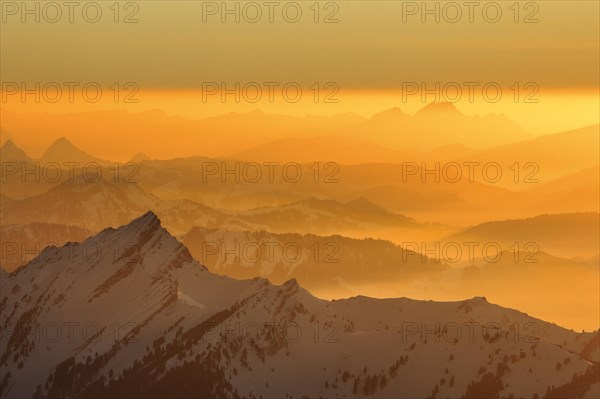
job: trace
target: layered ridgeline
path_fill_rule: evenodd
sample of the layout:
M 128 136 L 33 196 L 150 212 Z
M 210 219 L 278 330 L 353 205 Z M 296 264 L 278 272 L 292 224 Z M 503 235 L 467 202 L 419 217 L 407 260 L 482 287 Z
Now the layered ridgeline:
M 552 255 L 556 250 L 565 249 L 572 254 L 591 254 L 594 240 L 594 214 L 548 215 L 531 219 L 492 223 L 465 230 L 464 235 L 456 235 L 441 243 L 418 244 L 415 238 L 400 245 L 381 239 L 356 239 L 338 235 L 325 236 L 293 233 L 276 233 L 265 231 L 242 231 L 195 227 L 180 238 L 194 258 L 200 261 L 212 272 L 240 279 L 263 277 L 278 285 L 294 277 L 302 286 L 320 298 L 336 299 L 359 295 L 386 298 L 404 296 L 413 298 L 445 301 L 485 295 L 488 300 L 577 330 L 598 328 L 599 305 L 598 301 L 599 283 L 598 258 L 566 259 Z M 596 226 L 596 252 L 598 239 L 597 228 L 598 214 L 595 214 Z M 466 245 L 470 242 L 478 245 L 471 250 Z M 514 231 L 514 239 L 510 241 L 509 231 Z M 574 228 L 569 224 L 581 218 Z M 487 252 L 482 249 L 484 245 L 493 249 Z M 569 237 L 561 240 L 565 231 Z M 537 223 L 537 219 L 551 223 Z
M 117 226 L 127 222 L 147 209 L 154 209 L 173 234 L 182 234 L 197 226 L 216 228 L 259 230 L 263 229 L 278 232 L 286 232 L 292 229 L 301 233 L 328 234 L 340 233 L 365 235 L 364 231 L 410 231 L 414 235 L 416 231 L 437 231 L 441 226 L 419 223 L 404 215 L 390 212 L 364 199 L 357 199 L 344 202 L 312 198 L 279 206 L 267 207 L 235 212 L 217 209 L 186 199 L 165 200 L 145 191 L 138 183 L 131 182 L 125 183 L 102 177 L 92 180 L 82 175 L 59 184 L 42 194 L 18 200 L 10 197 L 3 197 L 0 209 L 0 225 L 25 225 L 39 222 L 52 224 L 75 225 L 95 232 L 107 226 Z M 68 207 L 62 205 L 66 203 L 73 204 Z
M 191 256 L 188 250 L 162 227 L 157 217 L 151 212 L 117 229 L 109 228 L 84 241 L 45 249 L 37 258 L 7 276 L 2 274 L 0 308 L 3 331 L 0 355 L 2 397 L 184 397 L 408 397 L 598 397 L 598 333 L 575 333 L 479 298 L 456 302 L 417 301 L 404 298 L 380 300 L 358 297 L 330 302 L 316 298 L 291 279 L 278 287 L 263 279 L 237 280 L 211 273 Z
M 263 277 L 276 284 L 281 284 L 290 279 L 295 279 L 304 287 L 320 297 L 335 298 L 346 297 L 364 293 L 367 286 L 378 290 L 379 296 L 386 296 L 384 287 L 392 286 L 395 291 L 406 292 L 407 288 L 416 281 L 429 283 L 450 268 L 447 264 L 385 240 L 375 239 L 355 239 L 339 235 L 323 236 L 311 234 L 285 233 L 275 233 L 264 231 L 236 231 L 221 229 L 209 229 L 196 227 L 180 238 L 194 257 L 202 262 L 210 271 L 236 278 L 246 279 L 258 276 Z

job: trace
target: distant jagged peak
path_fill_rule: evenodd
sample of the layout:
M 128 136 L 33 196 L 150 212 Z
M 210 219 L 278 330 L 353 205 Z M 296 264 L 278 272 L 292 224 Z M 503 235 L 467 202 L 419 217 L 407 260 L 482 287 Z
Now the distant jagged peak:
M 474 302 L 483 302 L 487 303 L 488 302 L 486 297 L 484 296 L 475 296 L 469 301 Z
M 48 246 L 35 258 L 25 265 L 16 270 L 15 275 L 28 270 L 30 265 L 35 268 L 50 266 L 55 264 L 60 266 L 61 262 L 70 265 L 89 265 L 86 249 L 94 248 L 94 253 L 104 255 L 98 258 L 98 262 L 108 269 L 120 261 L 127 265 L 140 264 L 148 271 L 155 272 L 163 268 L 176 269 L 187 263 L 192 263 L 202 271 L 207 270 L 204 266 L 194 260 L 188 249 L 164 228 L 157 214 L 150 210 L 118 228 L 108 227 L 81 242 L 68 242 L 61 246 Z
M 18 148 L 14 142 L 13 142 L 10 138 L 5 141 L 1 148 L 6 149 L 18 149 Z
M 17 160 L 21 161 L 30 160 L 32 159 L 19 147 L 15 144 L 13 140 L 9 138 L 0 148 L 0 156 L 3 162 Z
M 66 137 L 62 136 L 51 143 L 51 144 L 47 149 L 45 153 L 51 153 L 57 151 L 81 151 L 69 140 Z
M 0 127 L 0 142 L 10 140 L 12 136 L 7 132 L 4 128 Z
M 245 114 L 245 115 L 250 116 L 259 116 L 261 117 L 267 115 L 260 109 L 253 109 Z
M 140 246 L 144 242 L 149 241 L 151 236 L 157 234 L 158 237 L 152 239 L 160 240 L 160 236 L 164 236 L 174 240 L 175 239 L 166 229 L 162 227 L 162 223 L 158 216 L 151 209 L 144 214 L 131 221 L 127 224 L 116 229 L 117 233 L 127 237 L 128 241 Z M 189 258 L 191 261 L 191 255 L 187 252 L 187 248 L 185 248 Z
M 461 116 L 463 115 L 456 107 L 453 103 L 447 102 L 432 102 L 424 107 L 415 114 L 421 116 L 435 115 L 454 116 Z
M 70 140 L 63 136 L 62 136 L 51 143 L 44 153 L 43 157 L 44 156 L 57 153 L 58 154 L 78 153 L 89 155 L 79 148 L 73 144 Z
M 149 241 L 151 236 L 157 235 L 151 240 L 158 241 L 164 237 L 177 242 L 177 246 L 185 249 L 186 254 L 186 258 L 192 259 L 186 247 L 182 244 L 163 227 L 160 219 L 154 211 L 150 210 L 125 224 L 115 228 L 109 227 L 103 230 L 96 235 L 90 238 L 91 241 L 102 241 L 107 234 L 116 239 L 126 242 L 129 246 L 133 245 L 141 247 L 143 243 Z
M 289 289 L 299 287 L 299 284 L 296 278 L 292 278 L 284 282 L 282 286 L 287 288 Z
M 142 152 L 139 152 L 133 156 L 130 160 L 129 162 L 132 163 L 138 163 L 144 161 L 150 161 L 151 159 L 148 155 Z
M 75 146 L 64 136 L 62 136 L 60 137 L 54 141 L 52 145 L 57 146 Z
M 144 214 L 137 218 L 133 220 L 126 226 L 134 227 L 144 227 L 161 226 L 161 222 L 159 218 L 154 211 L 150 210 Z
M 371 117 L 371 120 L 382 120 L 380 121 L 400 118 L 409 117 L 409 115 L 405 113 L 398 107 L 393 107 L 391 108 L 375 114 Z
M 63 136 L 54 141 L 46 150 L 42 156 L 42 161 L 47 162 L 57 162 L 61 163 L 68 162 L 90 163 L 92 162 L 100 164 L 106 164 L 110 162 L 91 155 L 80 149 L 71 142 L 70 140 Z

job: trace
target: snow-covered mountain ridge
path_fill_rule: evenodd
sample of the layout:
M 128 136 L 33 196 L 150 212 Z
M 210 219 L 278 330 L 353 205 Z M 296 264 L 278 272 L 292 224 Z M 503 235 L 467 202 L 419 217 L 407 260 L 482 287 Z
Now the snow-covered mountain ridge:
M 464 397 L 553 397 L 565 392 L 577 392 L 576 397 L 598 397 L 598 333 L 577 333 L 490 303 L 481 297 L 455 302 L 418 301 L 405 298 L 378 300 L 363 296 L 330 302 L 314 297 L 293 279 L 277 287 L 264 279 L 238 280 L 213 274 L 191 256 L 187 248 L 165 230 L 154 213 L 149 212 L 122 227 L 106 229 L 84 241 L 45 249 L 38 257 L 1 280 L 0 311 L 2 323 L 0 392 L 2 397 L 278 397 L 383 397 L 387 398 Z

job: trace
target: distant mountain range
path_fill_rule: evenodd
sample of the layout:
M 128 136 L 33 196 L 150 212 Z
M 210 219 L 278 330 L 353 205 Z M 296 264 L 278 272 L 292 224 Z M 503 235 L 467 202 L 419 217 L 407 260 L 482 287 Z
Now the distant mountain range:
M 105 160 L 92 156 L 76 147 L 73 143 L 64 137 L 61 137 L 53 142 L 46 150 L 40 158 L 35 159 L 30 157 L 11 140 L 9 138 L 0 148 L 0 155 L 2 158 L 2 162 L 17 161 L 30 163 L 35 162 L 46 165 L 52 163 L 64 169 L 68 169 L 69 167 L 82 166 L 94 163 L 98 165 L 105 166 L 110 165 L 110 161 Z M 72 165 L 64 165 L 68 163 Z
M 431 103 L 426 105 L 414 115 L 409 115 L 403 112 L 398 108 L 393 108 L 374 115 L 367 121 L 362 124 L 347 129 L 345 133 L 364 137 L 394 149 L 433 150 L 439 147 L 450 145 L 461 144 L 470 148 L 479 149 L 505 144 L 530 138 L 518 125 L 504 115 L 492 114 L 481 116 L 468 116 L 462 113 L 451 103 L 444 102 L 440 103 Z
M 79 149 L 66 138 L 62 137 L 55 141 L 48 147 L 40 158 L 33 158 L 28 155 L 9 138 L 0 148 L 0 158 L 2 165 L 2 194 L 17 199 L 41 194 L 62 183 L 76 176 L 86 175 L 93 179 L 100 175 L 111 178 L 118 175 L 114 169 L 110 169 L 112 162 L 95 157 Z
M 66 114 L 62 115 L 36 115 L 34 119 L 30 115 L 2 111 L 3 126 L 10 130 L 18 130 L 23 142 L 36 147 L 40 145 L 39 132 L 43 130 L 48 137 L 60 137 L 66 135 L 104 153 L 111 153 L 122 159 L 129 159 L 131 155 L 140 151 L 139 144 L 144 143 L 143 151 L 149 154 L 160 154 L 159 158 L 189 157 L 199 154 L 212 157 L 228 157 L 277 140 L 294 138 L 305 139 L 330 135 L 350 136 L 372 142 L 369 147 L 379 152 L 381 146 L 396 150 L 434 150 L 443 146 L 460 144 L 469 148 L 480 149 L 532 138 L 515 123 L 504 115 L 466 116 L 449 103 L 431 103 L 414 115 L 409 115 L 396 108 L 384 111 L 369 118 L 365 118 L 352 114 L 299 117 L 264 113 L 258 110 L 243 114 L 233 113 L 202 119 L 188 119 L 177 116 L 169 116 L 157 110 L 135 113 L 128 113 L 124 111 L 104 111 Z M 84 131 L 75 130 L 73 126 L 86 126 Z M 165 131 L 169 131 L 169 140 L 163 140 Z M 114 148 L 113 143 L 119 143 L 118 148 Z
M 20 148 L 14 143 L 11 139 L 7 139 L 0 148 L 0 159 L 4 162 L 16 161 L 21 162 L 23 161 L 30 162 L 33 160 Z
M 95 232 L 106 226 L 117 226 L 126 222 L 146 209 L 155 209 L 168 221 L 170 228 L 180 233 L 186 232 L 197 223 L 212 227 L 223 224 L 229 216 L 202 205 L 184 200 L 163 201 L 141 189 L 136 183 L 115 182 L 104 178 L 92 181 L 80 176 L 70 181 L 66 181 L 43 194 L 16 201 L 11 201 L 0 209 L 2 224 L 8 225 L 13 224 L 25 225 L 38 222 L 76 225 Z
M 238 280 L 212 274 L 192 257 L 189 251 L 162 227 L 158 218 L 150 212 L 116 229 L 108 228 L 83 242 L 48 248 L 38 257 L 0 281 L 3 324 L 14 328 L 1 339 L 0 361 L 3 371 L 0 387 L 1 397 L 231 397 L 367 397 L 384 398 L 447 397 L 481 398 L 485 397 L 592 398 L 598 396 L 599 333 L 576 333 L 486 301 L 481 297 L 455 302 L 417 301 L 405 298 L 380 300 L 360 296 L 331 302 L 316 298 L 292 279 L 277 287 L 264 279 Z M 95 247 L 93 258 L 86 250 Z M 28 333 L 34 328 L 41 334 Z
M 596 199 L 600 192 L 598 180 L 598 125 L 584 128 L 540 137 L 483 150 L 473 150 L 457 145 L 444 146 L 432 151 L 400 151 L 373 144 L 367 139 L 344 135 L 281 139 L 237 155 L 244 160 L 198 157 L 157 160 L 140 153 L 134 157 L 135 165 L 112 164 L 78 149 L 66 139 L 59 139 L 46 150 L 41 160 L 32 159 L 9 139 L 0 149 L 3 163 L 18 160 L 16 164 L 3 167 L 2 194 L 9 198 L 20 199 L 41 194 L 69 179 L 71 172 L 65 164 L 63 171 L 55 171 L 57 164 L 76 162 L 85 166 L 91 162 L 102 165 L 101 173 L 108 180 L 135 180 L 147 192 L 166 200 L 186 199 L 212 207 L 236 210 L 284 205 L 313 198 L 336 200 L 343 203 L 362 197 L 389 210 L 421 220 L 435 221 L 443 224 L 464 226 L 488 221 L 490 212 L 498 219 L 527 217 L 533 214 L 599 211 Z M 224 183 L 221 171 L 253 169 L 258 163 L 262 169 L 262 178 L 257 181 L 228 177 Z M 436 165 L 441 169 L 453 162 L 460 165 L 462 178 L 458 181 L 449 181 L 426 171 L 435 171 Z M 297 183 L 287 180 L 281 171 L 285 162 L 308 161 L 298 166 L 302 177 Z M 483 165 L 493 163 L 500 164 L 502 179 L 493 184 L 483 176 Z M 273 181 L 267 180 L 268 171 L 262 163 L 271 160 L 280 162 L 273 175 Z M 203 171 L 207 163 L 219 169 L 207 178 Z M 469 161 L 478 163 L 473 175 L 474 181 L 469 181 Z M 337 162 L 352 159 L 366 163 L 348 166 Z M 37 177 L 30 171 L 36 169 L 35 162 L 47 169 L 36 171 Z M 414 170 L 409 174 L 405 173 L 407 161 Z M 296 160 L 289 157 L 303 148 Z M 75 168 L 74 175 L 81 175 L 81 168 Z M 94 176 L 95 166 L 87 172 Z
M 107 225 L 117 227 L 145 209 L 155 209 L 169 228 L 177 234 L 185 233 L 195 226 L 258 230 L 262 229 L 277 232 L 287 232 L 292 227 L 299 233 L 329 234 L 338 233 L 345 230 L 357 232 L 363 230 L 367 227 L 396 228 L 421 227 L 418 223 L 408 217 L 390 212 L 365 200 L 356 200 L 345 203 L 329 200 L 310 199 L 286 205 L 236 212 L 218 210 L 192 201 L 184 200 L 163 200 L 145 191 L 136 183 L 115 182 L 102 178 L 92 181 L 81 176 L 70 181 L 66 181 L 42 194 L 20 200 L 9 199 L 0 209 L 0 218 L 3 225 L 19 224 L 24 225 L 38 222 L 80 226 L 90 231 L 97 231 Z
M 489 222 L 468 228 L 456 234 L 447 237 L 444 241 L 452 241 L 465 242 L 472 241 L 495 242 L 506 248 L 513 246 L 515 242 L 520 243 L 521 246 L 528 242 L 533 243 L 542 251 L 565 257 L 575 254 L 583 258 L 597 256 L 600 251 L 599 245 L 600 241 L 600 214 L 592 211 L 587 213 L 579 213 L 548 215 L 540 215 L 532 218 Z
M 207 266 L 210 271 L 236 278 L 252 278 L 258 276 L 266 278 L 277 285 L 293 278 L 312 292 L 330 297 L 340 297 L 356 295 L 360 291 L 359 287 L 384 285 L 393 280 L 399 293 L 414 280 L 433 280 L 449 267 L 446 264 L 418 254 L 387 241 L 372 239 L 353 239 L 339 235 L 325 236 L 310 234 L 286 233 L 272 233 L 264 231 L 236 231 L 195 227 L 186 234 L 181 239 L 193 256 Z

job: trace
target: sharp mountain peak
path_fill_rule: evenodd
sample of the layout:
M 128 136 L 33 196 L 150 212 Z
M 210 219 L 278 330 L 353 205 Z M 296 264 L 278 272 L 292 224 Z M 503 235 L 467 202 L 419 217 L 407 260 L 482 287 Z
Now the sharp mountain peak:
M 456 107 L 453 103 L 447 102 L 432 102 L 424 107 L 415 114 L 418 115 L 438 114 L 454 115 L 463 115 Z

